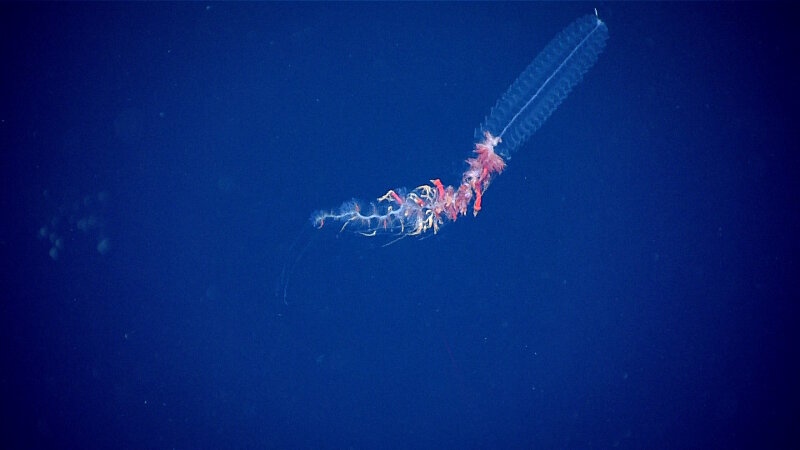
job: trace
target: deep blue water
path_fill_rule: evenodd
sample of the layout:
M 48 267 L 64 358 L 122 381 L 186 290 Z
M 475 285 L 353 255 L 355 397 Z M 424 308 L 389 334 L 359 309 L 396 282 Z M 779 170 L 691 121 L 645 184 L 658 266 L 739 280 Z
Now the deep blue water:
M 799 52 L 794 14 L 783 4 L 81 4 L 4 4 L 0 6 L 0 133 L 2 192 L 0 303 L 2 448 L 780 448 L 798 445 L 798 181 L 797 72 L 791 68 Z M 570 97 L 516 155 L 485 195 L 482 214 L 462 218 L 434 237 L 394 242 L 310 229 L 308 215 L 354 197 L 370 200 L 397 186 L 415 187 L 435 177 L 456 184 L 472 146 L 473 130 L 512 81 L 559 30 L 596 6 L 610 30 L 606 51 Z M 279 281 L 287 266 L 288 287 Z

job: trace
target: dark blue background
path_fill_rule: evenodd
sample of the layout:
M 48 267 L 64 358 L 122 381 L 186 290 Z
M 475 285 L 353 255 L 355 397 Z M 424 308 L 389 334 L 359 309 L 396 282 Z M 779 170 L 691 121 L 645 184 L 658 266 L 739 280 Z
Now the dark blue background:
M 2 439 L 4 448 L 609 448 L 785 448 L 798 441 L 797 335 L 798 171 L 796 16 L 781 4 L 292 4 L 5 4 L 0 7 L 2 202 L 0 305 Z M 372 199 L 394 186 L 412 187 L 437 177 L 455 184 L 472 147 L 473 130 L 510 83 L 559 30 L 597 5 L 611 32 L 606 51 L 578 88 L 520 152 L 487 192 L 482 213 L 447 227 L 435 238 L 394 243 L 310 230 L 308 214 L 354 197 Z M 40 228 L 57 229 L 62 245 L 51 259 L 49 237 L 37 238 Z M 292 269 L 285 305 L 279 279 L 286 262 Z M 94 216 L 101 225 L 83 231 L 74 219 Z M 111 250 L 96 250 L 105 237 Z

